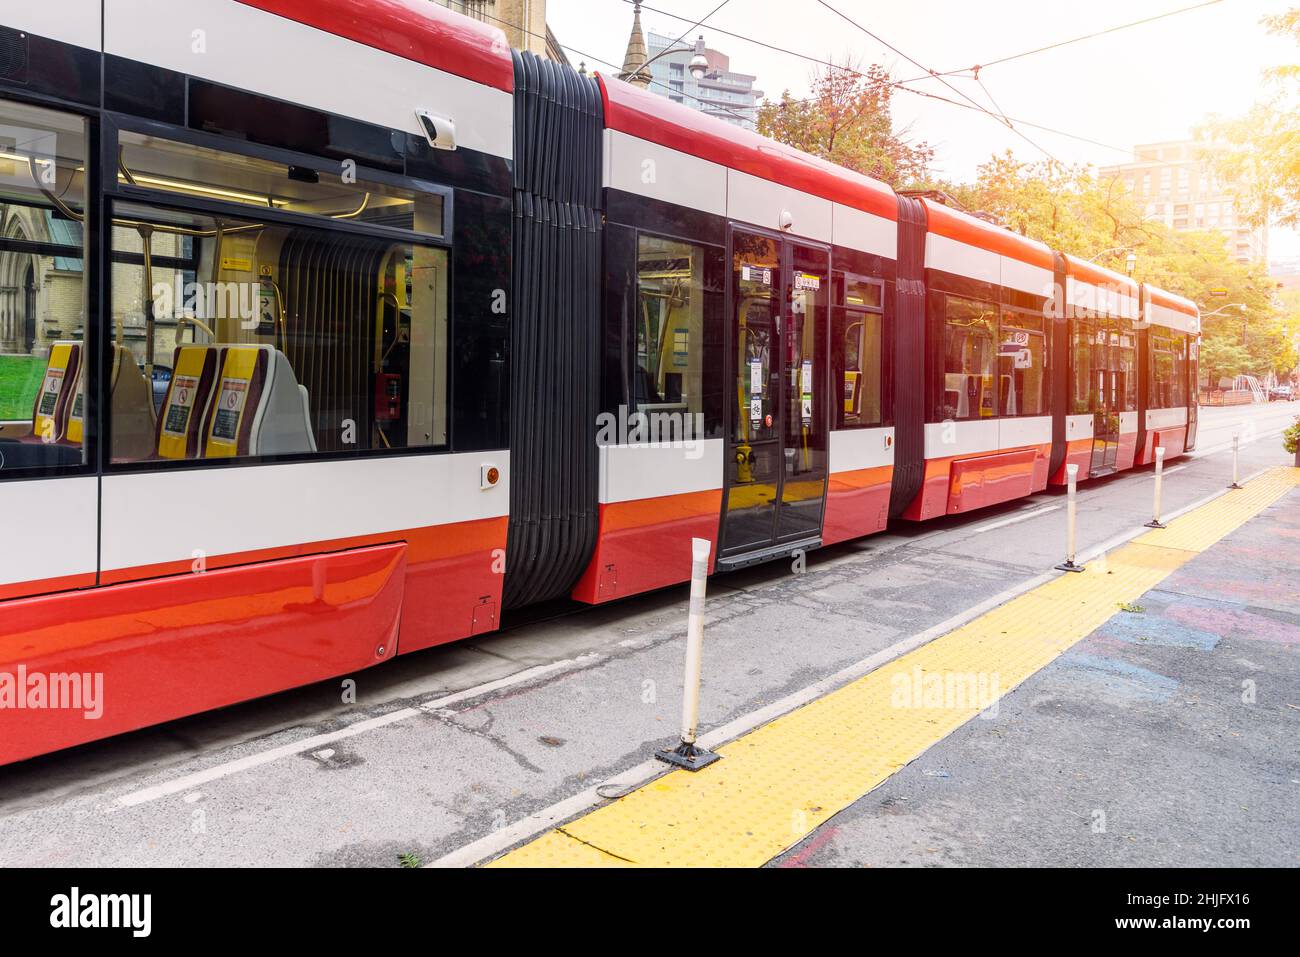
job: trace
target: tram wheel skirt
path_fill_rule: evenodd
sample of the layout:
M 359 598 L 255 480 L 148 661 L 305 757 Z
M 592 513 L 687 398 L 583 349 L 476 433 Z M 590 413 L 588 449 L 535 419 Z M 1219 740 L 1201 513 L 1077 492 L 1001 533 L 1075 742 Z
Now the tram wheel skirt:
M 9 696 L 0 712 L 0 765 L 251 699 L 369 667 L 396 655 L 406 564 L 406 543 L 394 543 L 19 600 L 8 604 L 0 634 L 0 696 Z

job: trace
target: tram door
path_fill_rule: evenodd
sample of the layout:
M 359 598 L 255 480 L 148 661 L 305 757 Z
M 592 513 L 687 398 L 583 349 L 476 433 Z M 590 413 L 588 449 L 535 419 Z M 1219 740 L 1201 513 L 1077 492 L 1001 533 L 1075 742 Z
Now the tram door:
M 1123 361 L 1118 330 L 1107 320 L 1097 320 L 1093 328 L 1092 358 L 1094 426 L 1090 475 L 1095 476 L 1113 472 L 1116 467 L 1120 428 L 1120 412 L 1124 401 L 1126 372 Z
M 727 440 L 724 465 L 726 479 L 718 562 L 720 566 L 735 565 L 820 541 L 827 474 L 829 252 L 826 248 L 734 227 L 730 237 L 732 272 L 728 301 Z

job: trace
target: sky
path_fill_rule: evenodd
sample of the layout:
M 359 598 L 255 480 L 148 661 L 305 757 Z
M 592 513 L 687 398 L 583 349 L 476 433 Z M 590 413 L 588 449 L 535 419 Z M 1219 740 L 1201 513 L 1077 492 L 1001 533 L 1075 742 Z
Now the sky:
M 1130 159 L 1134 144 L 1186 138 L 1208 114 L 1239 115 L 1267 93 L 1260 74 L 1267 66 L 1300 62 L 1300 48 L 1290 39 L 1267 35 L 1259 20 L 1266 14 L 1281 12 L 1300 0 L 1221 0 L 1216 4 L 980 70 L 982 87 L 968 76 L 946 78 L 958 91 L 1009 117 L 1053 128 L 1094 143 L 1027 126 L 1013 132 L 991 115 L 899 91 L 894 100 L 895 127 L 936 149 L 935 172 L 949 179 L 970 180 L 981 162 L 1009 148 L 1023 161 L 1050 155 L 1064 162 L 1106 165 Z M 957 70 L 1195 4 L 1201 0 L 1092 0 L 1085 5 L 1044 0 L 827 0 L 833 6 L 924 67 L 922 71 L 814 0 L 728 0 L 698 28 L 690 26 L 724 0 L 651 0 L 641 13 L 644 29 L 672 36 L 702 34 L 710 46 L 730 56 L 732 70 L 758 75 L 757 86 L 773 99 L 786 89 L 796 96 L 807 94 L 813 62 L 763 47 L 743 37 L 823 60 L 885 63 L 898 80 L 913 80 L 928 70 Z M 633 5 L 625 0 L 549 0 L 546 19 L 573 63 L 585 60 L 589 69 L 612 72 L 601 60 L 621 64 L 631 26 Z M 1274 259 L 1300 256 L 1300 233 L 1272 229 L 1269 255 Z M 963 98 L 932 76 L 909 85 L 953 99 Z M 712 26 L 741 36 L 713 32 Z

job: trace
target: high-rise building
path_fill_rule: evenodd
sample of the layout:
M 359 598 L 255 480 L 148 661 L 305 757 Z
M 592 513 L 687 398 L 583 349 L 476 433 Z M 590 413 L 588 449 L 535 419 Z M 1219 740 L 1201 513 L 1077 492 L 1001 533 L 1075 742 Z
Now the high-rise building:
M 1268 228 L 1253 227 L 1240 219 L 1230 185 L 1221 182 L 1203 157 L 1204 144 L 1193 141 L 1170 141 L 1136 146 L 1134 162 L 1101 168 L 1099 174 L 1102 179 L 1117 178 L 1123 181 L 1143 211 L 1144 219 L 1164 222 L 1166 226 L 1179 231 L 1217 231 L 1223 234 L 1230 252 L 1241 262 L 1268 263 Z
M 754 88 L 756 76 L 731 71 L 728 56 L 707 46 L 702 35 L 691 43 L 650 31 L 648 37 L 642 33 L 639 4 L 634 4 L 634 19 L 620 78 L 729 123 L 752 130 L 756 127 L 758 101 L 764 94 Z

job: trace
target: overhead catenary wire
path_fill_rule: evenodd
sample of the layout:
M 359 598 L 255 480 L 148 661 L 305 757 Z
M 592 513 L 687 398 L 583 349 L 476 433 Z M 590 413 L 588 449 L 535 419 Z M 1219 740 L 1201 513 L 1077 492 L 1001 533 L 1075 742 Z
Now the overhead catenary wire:
M 969 67 L 939 73 L 927 72 L 926 74 L 902 81 L 908 83 L 940 76 L 953 76 L 972 71 L 978 71 L 993 66 L 1045 52 L 1135 27 L 1144 25 L 1181 14 L 1206 8 L 1223 2 L 1223 0 L 1205 0 L 1199 3 L 1110 27 L 1102 30 L 1041 46 L 1022 52 L 1001 57 Z
M 945 78 L 935 75 L 938 80 L 955 93 L 972 104 L 1001 125 L 1005 125 L 1028 143 L 1055 163 L 1065 165 L 1049 151 L 1013 125 L 1001 118 L 956 87 Z M 928 68 L 918 61 L 824 0 L 816 0 L 819 4 L 894 53 L 911 63 L 918 69 L 932 73 Z
M 778 53 L 865 79 L 871 79 L 869 75 L 860 70 L 810 54 L 780 46 L 745 34 L 736 33 L 714 25 L 709 25 L 710 31 Z M 1012 123 L 1103 148 L 1126 155 L 1131 155 L 1131 149 L 1104 142 L 1055 127 L 1004 114 L 1002 118 Z M 970 110 L 984 110 L 977 104 L 950 99 L 941 95 L 917 89 L 907 84 L 914 80 L 895 80 L 888 85 L 898 90 Z M 641 2 L 641 8 L 683 22 L 689 21 L 687 17 Z M 795 98 L 787 102 L 801 104 L 815 101 L 814 97 Z M 597 58 L 590 58 L 601 63 L 608 63 Z M 933 75 L 927 72 L 924 78 L 929 78 Z M 565 48 L 584 55 L 570 47 Z M 623 0 L 629 4 L 635 0 Z

